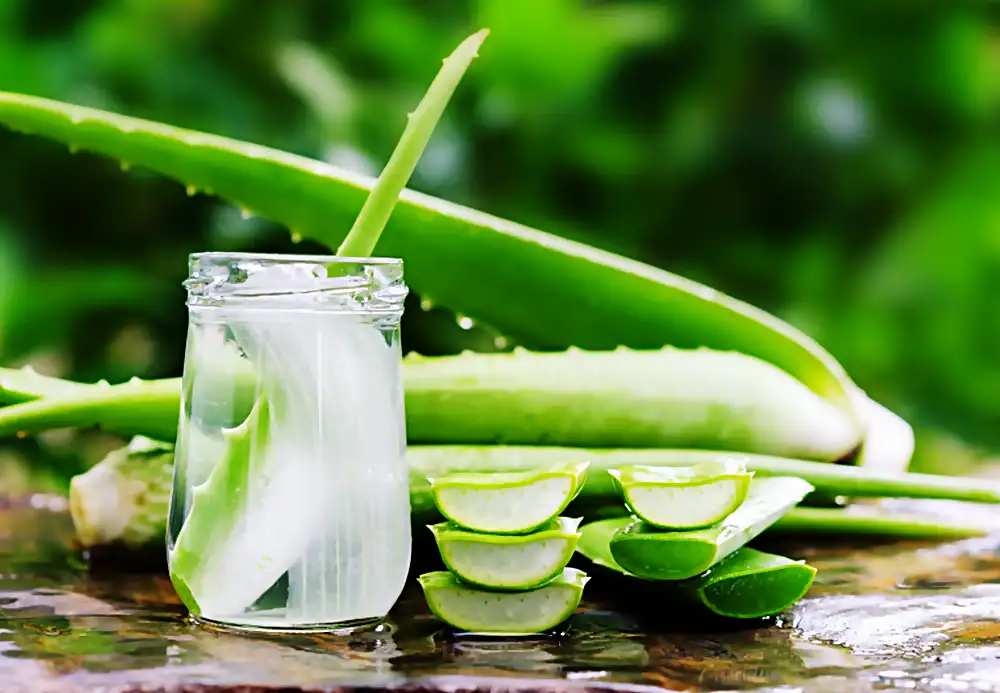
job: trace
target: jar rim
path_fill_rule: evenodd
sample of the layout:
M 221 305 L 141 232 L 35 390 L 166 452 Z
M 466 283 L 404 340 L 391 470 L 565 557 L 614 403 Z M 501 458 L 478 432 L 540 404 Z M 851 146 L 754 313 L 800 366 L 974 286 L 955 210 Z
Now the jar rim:
M 370 265 L 386 266 L 401 265 L 403 262 L 402 258 L 382 257 L 359 257 L 339 256 L 332 253 L 328 255 L 312 254 L 296 254 L 218 251 L 205 251 L 189 254 L 189 262 L 209 260 L 214 262 L 235 261 L 260 261 L 282 263 L 312 263 L 335 264 Z

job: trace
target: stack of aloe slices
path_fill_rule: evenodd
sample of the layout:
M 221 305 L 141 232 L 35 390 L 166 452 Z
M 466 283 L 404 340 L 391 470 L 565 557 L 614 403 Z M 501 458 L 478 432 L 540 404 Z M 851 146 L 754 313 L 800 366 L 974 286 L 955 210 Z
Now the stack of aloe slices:
M 596 564 L 636 578 L 662 583 L 670 597 L 729 618 L 757 618 L 779 614 L 801 598 L 810 588 L 816 569 L 797 561 L 749 549 L 744 546 L 794 508 L 815 487 L 797 477 L 768 477 L 755 479 L 737 459 L 722 464 L 711 462 L 670 469 L 629 465 L 611 472 L 622 497 L 633 516 L 599 520 L 583 527 L 577 551 Z
M 582 489 L 589 462 L 558 464 L 519 473 L 457 473 L 429 479 L 435 506 L 448 521 L 429 526 L 448 571 L 427 572 L 418 578 L 430 610 L 443 622 L 463 631 L 496 635 L 529 635 L 556 628 L 576 610 L 589 577 L 580 570 L 566 567 L 579 541 L 579 519 L 560 516 Z

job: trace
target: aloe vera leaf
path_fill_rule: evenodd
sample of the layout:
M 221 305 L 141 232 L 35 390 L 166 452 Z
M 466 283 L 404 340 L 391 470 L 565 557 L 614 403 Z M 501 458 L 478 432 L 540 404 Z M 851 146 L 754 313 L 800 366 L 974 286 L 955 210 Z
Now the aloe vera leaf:
M 568 462 L 520 472 L 496 473 L 455 472 L 428 479 L 435 505 L 444 517 L 463 528 L 473 531 L 503 534 L 521 534 L 533 531 L 557 517 L 579 493 L 585 480 L 588 462 Z
M 422 574 L 418 579 L 431 612 L 439 619 L 457 629 L 473 633 L 513 635 L 531 635 L 552 629 L 568 619 L 578 606 L 589 577 L 580 570 L 566 567 L 557 578 L 534 590 L 515 592 L 492 592 L 465 585 L 449 572 L 443 571 Z
M 220 609 L 223 614 L 228 610 L 223 592 L 226 588 L 225 580 L 219 578 L 218 574 L 225 571 L 225 566 L 220 566 L 219 553 L 240 514 L 239 509 L 248 501 L 246 492 L 254 450 L 265 450 L 268 442 L 269 410 L 267 399 L 261 399 L 243 424 L 223 433 L 227 443 L 225 453 L 212 470 L 207 481 L 191 489 L 191 505 L 175 544 L 168 553 L 169 574 L 174 587 L 184 604 L 195 613 L 203 613 L 202 604 L 210 605 L 209 609 Z M 237 608 L 241 608 L 245 600 L 239 600 Z M 230 586 L 235 591 L 237 584 Z
M 761 360 L 735 353 L 667 348 L 655 351 L 639 351 L 535 353 L 519 350 L 511 354 L 465 354 L 455 357 L 406 357 L 403 367 L 409 442 L 457 443 L 506 443 L 609 447 L 668 447 L 720 449 L 829 460 L 847 455 L 858 443 L 848 417 L 785 373 Z M 244 360 L 211 351 L 196 356 L 199 376 L 188 381 L 209 391 L 232 392 L 218 412 L 200 412 L 233 427 L 243 420 L 256 395 L 257 381 Z M 30 430 L 27 417 L 20 418 L 21 430 Z M 5 432 L 0 418 L 0 436 Z
M 170 445 L 136 436 L 126 447 L 114 450 L 93 467 L 71 479 L 69 493 L 70 511 L 81 545 L 92 546 L 121 542 L 127 547 L 135 549 L 163 540 L 170 498 L 173 449 Z
M 118 385 L 97 385 L 68 388 L 66 392 L 0 408 L 0 437 L 64 427 L 81 428 L 99 426 L 109 431 L 126 435 L 141 435 L 156 440 L 171 442 L 175 441 L 180 411 L 179 387 L 180 379 L 155 380 L 145 381 L 135 379 Z M 39 383 L 39 389 L 52 387 L 51 382 Z M 27 392 L 19 391 L 23 399 L 27 400 Z
M 415 443 L 541 444 L 589 447 L 660 447 L 703 448 L 753 452 L 830 461 L 847 455 L 859 444 L 853 424 L 847 416 L 785 372 L 760 359 L 734 352 L 669 347 L 658 350 L 637 351 L 628 349 L 594 352 L 575 349 L 560 353 L 540 353 L 517 349 L 513 353 L 473 354 L 439 357 L 406 356 L 405 363 L 408 438 Z
M 406 128 L 383 173 L 375 183 L 352 228 L 337 251 L 338 255 L 346 257 L 367 257 L 371 255 L 394 208 L 453 93 L 471 62 L 477 56 L 479 48 L 488 35 L 488 30 L 482 30 L 469 37 L 448 57 L 415 111 L 409 116 Z
M 427 298 L 469 316 L 483 320 L 532 348 L 560 348 L 573 345 L 595 349 L 619 346 L 658 348 L 665 344 L 739 351 L 776 365 L 853 416 L 859 439 L 867 426 L 857 410 L 863 396 L 832 356 L 808 336 L 772 315 L 702 285 L 648 265 L 544 233 L 435 198 L 404 190 L 394 213 L 395 230 L 382 239 L 382 253 L 406 258 L 409 283 Z M 363 203 L 373 180 L 314 160 L 239 141 L 83 107 L 23 95 L 0 93 L 0 122 L 18 131 L 45 136 L 79 149 L 92 151 L 142 166 L 185 183 L 192 190 L 210 191 L 252 212 L 285 225 L 295 233 L 334 246 Z M 507 300 L 495 301 L 494 291 L 502 289 Z
M 617 563 L 633 574 L 651 579 L 666 580 L 683 580 L 699 575 L 759 535 L 804 498 L 813 488 L 809 483 L 795 477 L 771 477 L 753 481 L 747 500 L 733 513 L 716 525 L 705 529 L 684 532 L 658 531 L 638 519 L 611 539 L 611 551 Z
M 29 401 L 47 396 L 58 396 L 70 394 L 93 387 L 105 387 L 110 385 L 105 382 L 92 384 L 80 383 L 68 380 L 43 375 L 38 373 L 29 365 L 19 369 L 7 368 L 0 368 L 0 406 L 16 404 Z
M 990 526 L 972 521 L 947 519 L 907 512 L 888 512 L 877 506 L 864 506 L 858 505 L 847 508 L 798 508 L 784 517 L 775 524 L 774 529 L 783 533 L 810 536 L 827 534 L 845 537 L 864 536 L 882 538 L 925 540 L 948 540 L 984 536 L 997 529 L 995 525 Z
M 443 562 L 462 582 L 487 589 L 510 591 L 533 589 L 546 583 L 560 575 L 572 556 L 579 536 L 577 531 L 581 518 L 560 517 L 531 533 L 522 535 L 498 535 L 467 531 L 449 522 L 429 526 L 437 544 Z
M 879 509 L 856 512 L 856 506 L 846 510 L 832 509 L 793 508 L 767 531 L 774 534 L 813 532 L 839 536 L 869 535 L 887 539 L 902 538 L 927 539 L 982 536 L 988 530 L 982 525 L 945 518 L 929 517 L 911 513 L 889 512 Z M 167 516 L 160 513 L 156 507 L 121 502 L 103 508 L 101 513 L 74 516 L 78 535 L 84 547 L 119 542 L 136 525 L 143 532 L 151 532 L 151 541 L 164 541 Z M 590 519 L 603 517 L 623 525 L 631 524 L 634 520 L 620 501 L 610 479 L 603 492 L 586 493 L 593 477 L 589 477 L 575 505 L 581 514 Z M 426 477 L 420 470 L 425 451 L 437 448 L 411 448 L 410 501 L 413 519 L 418 522 L 438 521 L 442 518 L 436 510 Z M 112 475 L 93 474 L 94 482 L 81 485 L 70 485 L 70 505 L 88 505 L 105 502 L 115 492 L 104 489 L 102 485 L 115 483 Z M 170 484 L 170 470 L 159 464 L 135 469 L 128 480 L 133 492 L 139 494 Z M 468 457 L 455 455 L 456 469 L 463 469 Z M 441 454 L 430 454 L 436 467 L 440 465 Z M 113 462 L 106 460 L 97 464 L 94 469 Z M 815 466 L 833 466 L 817 463 L 801 463 Z M 980 481 L 966 479 L 967 484 Z M 94 538 L 93 543 L 86 541 L 88 537 Z
M 753 472 L 747 472 L 744 462 L 737 459 L 711 460 L 690 466 L 665 468 L 659 467 L 627 466 L 607 471 L 615 480 L 628 507 L 641 519 L 652 526 L 663 529 L 686 530 L 704 528 L 716 524 L 733 513 L 747 498 Z
M 407 454 L 412 469 L 431 476 L 455 470 L 476 470 L 484 472 L 502 472 L 517 471 L 563 462 L 587 460 L 591 463 L 583 489 L 570 507 L 594 507 L 617 501 L 619 497 L 615 482 L 608 471 L 630 465 L 661 467 L 690 466 L 705 462 L 737 459 L 758 476 L 794 476 L 806 480 L 819 490 L 832 495 L 852 497 L 886 497 L 940 499 L 996 504 L 1000 503 L 1000 483 L 986 479 L 914 473 L 889 473 L 875 470 L 762 455 L 703 450 L 649 449 L 589 449 L 545 446 L 507 446 L 473 445 L 463 446 L 411 445 Z
M 752 619 L 776 615 L 788 609 L 808 592 L 817 570 L 802 562 L 744 547 L 736 551 L 705 574 L 687 580 L 670 582 L 648 581 L 631 574 L 615 562 L 610 550 L 610 539 L 629 522 L 629 518 L 619 518 L 588 523 L 581 528 L 581 536 L 576 551 L 595 564 L 633 579 L 650 597 L 689 605 L 727 618 Z

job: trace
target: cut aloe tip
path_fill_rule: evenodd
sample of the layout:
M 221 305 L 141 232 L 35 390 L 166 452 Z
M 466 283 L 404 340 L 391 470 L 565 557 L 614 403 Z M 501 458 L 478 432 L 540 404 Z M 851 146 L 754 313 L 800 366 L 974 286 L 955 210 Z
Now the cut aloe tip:
M 532 589 L 543 585 L 559 576 L 573 555 L 580 535 L 577 531 L 581 518 L 559 517 L 529 534 L 511 535 L 489 534 L 467 531 L 449 522 L 428 526 L 435 538 L 442 559 L 449 570 L 465 583 L 486 589 L 504 591 Z
M 423 574 L 418 579 L 430 610 L 438 619 L 459 630 L 477 634 L 523 636 L 549 631 L 568 619 L 579 605 L 588 576 L 580 570 L 567 568 L 553 580 L 538 588 L 526 591 L 512 592 L 487 591 L 463 584 L 450 572 L 440 571 Z
M 802 500 L 814 487 L 809 483 L 795 477 L 770 477 L 753 480 L 746 500 L 737 510 L 717 524 L 707 528 L 691 531 L 665 531 L 654 528 L 640 520 L 634 520 L 619 530 L 610 540 L 610 549 L 615 561 L 633 574 L 651 579 L 666 580 L 686 580 L 702 573 L 753 539 L 773 524 Z
M 536 530 L 558 516 L 579 493 L 585 480 L 589 462 L 555 464 L 522 472 L 498 473 L 456 473 L 429 479 L 435 504 L 443 516 L 462 528 L 476 532 L 503 534 L 522 534 Z
M 654 581 L 634 575 L 617 563 L 611 553 L 610 542 L 613 536 L 633 520 L 625 516 L 588 523 L 581 528 L 581 535 L 576 551 L 594 564 L 637 581 L 643 591 L 667 602 L 667 607 L 674 603 L 701 609 L 725 618 L 752 619 L 774 616 L 786 610 L 806 595 L 812 584 L 817 570 L 804 562 L 744 547 L 739 549 L 702 575 L 684 581 Z
M 665 529 L 684 530 L 704 528 L 716 524 L 737 510 L 746 499 L 753 473 L 746 470 L 745 463 L 737 458 L 712 460 L 685 467 L 626 466 L 607 471 L 613 478 L 627 505 L 640 518 L 652 526 Z

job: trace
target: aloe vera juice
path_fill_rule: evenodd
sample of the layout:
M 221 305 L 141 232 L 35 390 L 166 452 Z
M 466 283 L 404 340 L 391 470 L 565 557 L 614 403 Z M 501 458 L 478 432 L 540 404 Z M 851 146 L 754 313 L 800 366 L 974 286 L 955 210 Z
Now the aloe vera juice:
M 411 543 L 398 325 L 404 293 L 399 264 L 379 268 L 379 261 L 357 261 L 359 267 L 294 260 L 278 261 L 240 258 L 218 274 L 189 283 L 190 318 L 175 472 L 168 530 L 168 555 L 172 582 L 194 617 L 206 621 L 249 628 L 338 630 L 375 623 L 386 615 L 402 590 L 409 565 Z

